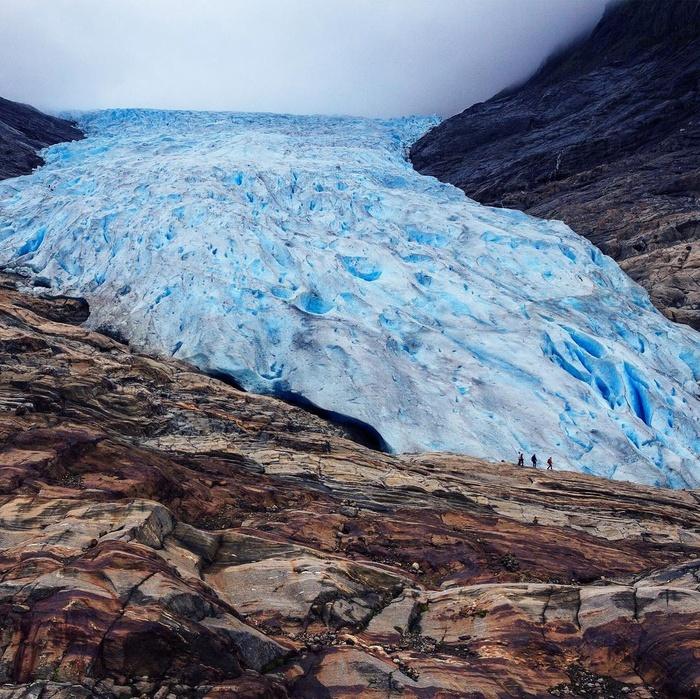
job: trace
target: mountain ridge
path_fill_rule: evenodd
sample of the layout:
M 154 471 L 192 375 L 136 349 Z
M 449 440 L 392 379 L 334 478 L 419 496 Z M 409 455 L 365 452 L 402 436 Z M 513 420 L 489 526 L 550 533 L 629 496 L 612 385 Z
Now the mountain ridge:
M 558 52 L 527 81 L 444 121 L 419 140 L 411 149 L 410 158 L 418 171 L 454 184 L 483 204 L 519 209 L 540 217 L 561 219 L 618 261 L 625 271 L 648 290 L 654 304 L 671 319 L 700 328 L 700 166 L 700 4 L 690 1 L 649 2 L 630 0 L 611 6 L 589 36 Z
M 42 148 L 62 142 L 81 139 L 83 135 L 73 122 L 47 115 L 28 105 L 11 101 L 0 97 L 0 180 L 27 174 L 45 163 L 38 153 Z

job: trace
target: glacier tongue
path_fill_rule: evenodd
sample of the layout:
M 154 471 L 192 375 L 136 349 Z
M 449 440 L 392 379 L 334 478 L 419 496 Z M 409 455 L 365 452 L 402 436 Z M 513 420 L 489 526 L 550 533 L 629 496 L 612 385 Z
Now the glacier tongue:
M 413 118 L 383 121 L 345 118 L 118 110 L 80 115 L 88 139 L 45 150 L 46 166 L 31 175 L 0 183 L 0 262 L 48 278 L 56 291 L 85 295 L 92 304 L 91 325 L 119 329 L 136 347 L 189 360 L 205 370 L 228 373 L 249 390 L 274 394 L 300 394 L 318 406 L 370 424 L 395 451 L 447 450 L 512 461 L 519 450 L 553 458 L 557 466 L 613 477 L 677 487 L 700 485 L 700 334 L 670 322 L 653 309 L 645 293 L 608 258 L 561 223 L 531 218 L 519 212 L 481 207 L 453 187 L 415 173 L 404 157 L 406 146 L 435 122 Z

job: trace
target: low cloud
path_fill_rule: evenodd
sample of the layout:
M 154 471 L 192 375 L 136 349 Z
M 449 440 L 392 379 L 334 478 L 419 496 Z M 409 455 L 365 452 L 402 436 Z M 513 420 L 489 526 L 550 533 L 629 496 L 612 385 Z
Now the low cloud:
M 594 25 L 604 9 L 605 0 L 71 0 L 3 0 L 0 9 L 0 95 L 54 111 L 125 106 L 388 116 L 404 114 L 452 114 L 528 76 L 552 50 Z

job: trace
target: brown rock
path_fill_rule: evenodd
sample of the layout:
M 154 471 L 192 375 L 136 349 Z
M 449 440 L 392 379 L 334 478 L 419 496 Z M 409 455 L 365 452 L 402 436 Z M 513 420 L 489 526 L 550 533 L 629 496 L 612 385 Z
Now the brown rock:
M 351 442 L 338 427 L 276 400 L 246 394 L 183 365 L 135 355 L 120 343 L 48 317 L 47 301 L 0 285 L 0 331 L 24 346 L 21 354 L 0 345 L 0 401 L 38 405 L 36 412 L 0 411 L 0 676 L 0 698 L 117 696 L 129 685 L 138 693 L 157 696 L 254 697 L 376 696 L 441 697 L 573 696 L 589 683 L 616 696 L 694 696 L 700 686 L 700 558 L 700 493 L 656 489 L 564 472 L 540 473 L 453 455 L 388 456 Z M 349 500 L 357 512 L 342 514 Z M 328 440 L 331 451 L 316 448 Z

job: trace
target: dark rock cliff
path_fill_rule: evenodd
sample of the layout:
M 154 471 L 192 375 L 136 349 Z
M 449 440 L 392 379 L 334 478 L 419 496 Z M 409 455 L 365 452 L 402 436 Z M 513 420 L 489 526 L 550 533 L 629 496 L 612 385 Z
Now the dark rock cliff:
M 29 106 L 0 98 L 0 180 L 29 173 L 44 162 L 36 153 L 43 148 L 64 141 L 83 139 L 83 133 L 69 121 L 49 116 Z
M 525 210 L 532 215 L 561 219 L 617 260 L 631 277 L 646 287 L 657 307 L 672 319 L 700 328 L 700 3 L 695 0 L 629 0 L 611 5 L 591 34 L 551 58 L 530 80 L 443 122 L 415 144 L 410 155 L 414 165 L 421 172 L 454 184 L 481 203 Z

